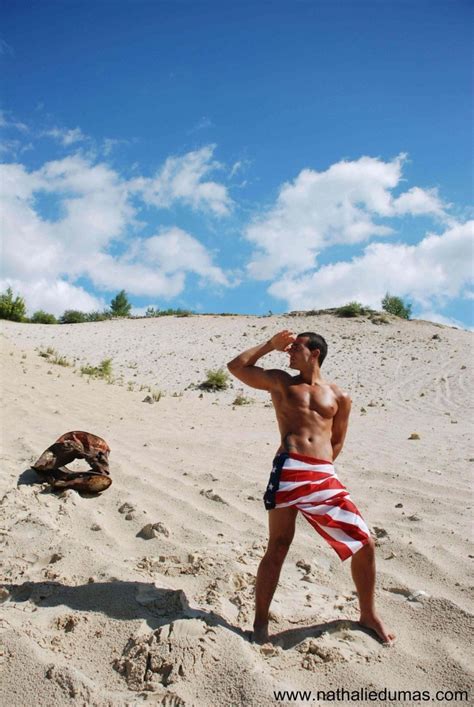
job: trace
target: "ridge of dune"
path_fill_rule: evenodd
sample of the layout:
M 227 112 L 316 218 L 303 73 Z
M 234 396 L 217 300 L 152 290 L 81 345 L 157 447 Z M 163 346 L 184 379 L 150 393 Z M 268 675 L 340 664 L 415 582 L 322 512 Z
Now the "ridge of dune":
M 467 567 L 474 557 L 469 532 L 472 471 L 472 333 L 426 322 L 395 320 L 376 326 L 367 319 L 345 320 L 327 313 L 308 316 L 201 316 L 109 321 L 76 325 L 37 325 L 2 322 L 2 473 L 0 481 L 0 537 L 3 543 L 0 598 L 0 702 L 8 707 L 64 705 L 124 706 L 145 703 L 207 707 L 235 704 L 258 706 L 275 705 L 273 690 L 360 689 L 467 690 L 473 675 L 468 660 L 472 598 Z M 196 388 L 210 370 L 218 369 L 239 352 L 265 340 L 281 328 L 323 333 L 330 346 L 322 374 L 350 392 L 354 404 L 349 430 L 337 468 L 377 540 L 379 611 L 399 637 L 390 650 L 356 627 L 357 606 L 349 571 L 301 518 L 272 606 L 271 633 L 279 635 L 276 647 L 250 644 L 255 572 L 265 547 L 267 518 L 261 500 L 278 440 L 274 413 L 267 394 L 233 382 L 230 389 L 210 394 Z M 111 446 L 112 487 L 96 498 L 69 491 L 53 495 L 45 484 L 34 484 L 29 466 L 61 433 L 81 428 L 105 438 Z M 95 365 L 111 357 L 114 383 L 80 375 L 80 366 Z M 59 366 L 38 354 L 50 347 L 74 366 Z M 261 362 L 266 367 L 286 367 L 286 356 L 274 352 Z M 163 393 L 158 403 L 143 403 L 149 389 Z M 140 536 L 146 525 L 156 525 L 150 540 Z M 248 405 L 233 404 L 240 392 L 252 400 Z

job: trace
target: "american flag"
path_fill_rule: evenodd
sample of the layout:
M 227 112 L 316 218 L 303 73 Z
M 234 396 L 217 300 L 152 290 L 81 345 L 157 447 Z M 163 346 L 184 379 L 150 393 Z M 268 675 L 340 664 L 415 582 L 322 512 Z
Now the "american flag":
M 275 458 L 264 498 L 265 505 L 267 509 L 295 506 L 304 516 L 313 527 L 333 548 L 342 560 L 349 558 L 369 541 L 370 535 L 368 528 L 359 511 L 351 499 L 347 490 L 338 478 L 334 467 L 331 462 L 297 454 L 284 452 Z

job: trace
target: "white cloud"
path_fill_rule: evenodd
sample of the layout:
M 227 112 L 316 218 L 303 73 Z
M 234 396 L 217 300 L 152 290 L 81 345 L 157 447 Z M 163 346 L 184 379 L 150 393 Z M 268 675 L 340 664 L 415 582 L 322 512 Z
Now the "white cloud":
M 87 136 L 83 133 L 79 127 L 72 129 L 67 129 L 55 127 L 42 133 L 45 136 L 51 137 L 59 141 L 63 146 L 68 147 L 79 142 L 83 142 L 87 140 Z
M 440 235 L 428 234 L 418 245 L 374 243 L 367 246 L 362 256 L 324 266 L 313 272 L 301 275 L 287 274 L 270 286 L 269 291 L 272 295 L 286 301 L 290 309 L 322 308 L 336 306 L 355 300 L 379 308 L 382 297 L 388 290 L 391 294 L 410 298 L 426 309 L 432 308 L 433 302 L 445 303 L 448 299 L 457 297 L 472 279 L 473 233 L 474 221 L 453 225 Z
M 153 205 L 159 208 L 168 208 L 175 202 L 180 202 L 196 210 L 207 210 L 219 216 L 226 216 L 230 211 L 233 204 L 226 187 L 214 181 L 204 181 L 205 176 L 222 167 L 219 163 L 212 160 L 215 147 L 210 145 L 199 150 L 188 153 L 181 157 L 169 157 L 159 172 L 152 179 L 140 178 L 134 180 L 132 186 L 136 191 L 141 192 L 146 203 Z
M 175 227 L 161 234 L 149 238 L 143 242 L 144 252 L 147 262 L 156 264 L 166 273 L 174 273 L 180 271 L 193 272 L 219 285 L 229 285 L 228 281 L 222 270 L 214 265 L 208 252 L 200 242 L 181 229 Z
M 353 162 L 344 161 L 334 164 L 325 172 L 303 169 L 293 182 L 284 184 L 281 188 L 275 203 L 266 213 L 255 218 L 246 230 L 245 237 L 256 246 L 247 270 L 254 279 L 271 279 L 282 272 L 300 273 L 316 267 L 318 253 L 324 248 L 338 244 L 352 244 L 366 241 L 375 236 L 389 236 L 393 231 L 392 226 L 381 223 L 380 219 L 392 218 L 403 214 L 443 216 L 445 212 L 435 190 L 426 191 L 417 187 L 395 198 L 391 192 L 401 183 L 404 154 L 389 162 L 365 156 Z
M 449 326 L 464 329 L 466 328 L 465 324 L 455 319 L 448 317 L 442 315 L 432 310 L 424 310 L 416 316 L 415 319 L 420 320 L 430 321 Z
M 40 309 L 59 316 L 67 309 L 75 309 L 86 312 L 103 310 L 105 305 L 104 301 L 91 295 L 82 288 L 60 279 L 50 279 L 40 278 L 33 281 L 28 281 L 5 278 L 0 281 L 0 290 L 4 291 L 7 287 L 11 287 L 15 295 L 19 294 L 24 298 L 30 315 Z
M 115 149 L 121 145 L 125 145 L 129 144 L 130 140 L 110 138 L 105 138 L 103 142 L 103 148 L 102 146 L 103 153 L 107 158 Z
M 181 229 L 173 228 L 146 239 L 137 238 L 136 233 L 139 226 L 136 189 L 106 163 L 96 163 L 79 154 L 48 162 L 35 171 L 29 172 L 20 164 L 0 165 L 0 195 L 2 203 L 4 242 L 2 270 L 5 278 L 11 280 L 19 291 L 26 294 L 29 307 L 50 307 L 49 311 L 62 311 L 65 307 L 96 309 L 98 301 L 73 284 L 78 277 L 88 277 L 99 290 L 126 289 L 129 294 L 156 296 L 171 298 L 181 293 L 185 286 L 187 273 L 196 273 L 203 281 L 222 286 L 229 286 L 226 275 L 213 262 L 212 256 L 198 240 Z M 110 246 L 119 241 L 123 242 L 120 247 L 121 255 L 111 255 Z M 48 298 L 48 293 L 40 294 L 44 286 L 55 295 Z M 54 213 L 54 217 L 46 218 L 47 213 Z
M 401 195 L 393 201 L 393 210 L 395 215 L 403 215 L 407 214 L 415 216 L 428 214 L 444 218 L 446 215 L 445 209 L 450 205 L 444 204 L 440 201 L 437 189 L 424 190 L 418 187 L 414 187 Z
M 96 287 L 107 290 L 124 289 L 130 294 L 156 296 L 167 298 L 175 297 L 183 291 L 185 284 L 185 274 L 182 270 L 169 275 L 159 270 L 140 262 L 129 262 L 125 259 L 117 259 L 106 253 L 96 253 L 87 268 L 87 274 L 91 279 Z
M 0 128 L 12 128 L 19 131 L 23 133 L 29 133 L 29 128 L 25 123 L 16 120 L 11 117 L 11 113 L 0 109 Z
M 197 122 L 188 132 L 188 134 L 192 134 L 201 130 L 209 128 L 214 126 L 213 122 L 207 117 L 206 116 L 202 116 Z

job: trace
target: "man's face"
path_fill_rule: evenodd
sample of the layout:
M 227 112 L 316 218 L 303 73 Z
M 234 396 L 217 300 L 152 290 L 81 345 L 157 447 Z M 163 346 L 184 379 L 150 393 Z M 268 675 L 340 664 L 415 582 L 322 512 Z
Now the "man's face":
M 288 352 L 290 357 L 289 364 L 290 368 L 300 370 L 310 362 L 312 357 L 315 352 L 312 351 L 307 347 L 308 337 L 297 337 L 291 346 Z

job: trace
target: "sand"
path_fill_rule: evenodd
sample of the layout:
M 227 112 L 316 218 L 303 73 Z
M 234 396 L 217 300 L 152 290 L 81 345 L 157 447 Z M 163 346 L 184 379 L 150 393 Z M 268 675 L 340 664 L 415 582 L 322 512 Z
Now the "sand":
M 431 323 L 394 319 L 378 326 L 365 318 L 345 320 L 327 315 L 267 317 L 221 316 L 169 317 L 54 326 L 2 323 L 2 472 L 0 482 L 0 536 L 3 544 L 0 598 L 0 701 L 5 707 L 67 705 L 114 706 L 148 704 L 212 706 L 286 704 L 275 699 L 274 690 L 439 690 L 461 690 L 471 688 L 469 625 L 472 609 L 469 571 L 474 554 L 470 539 L 472 451 L 472 333 Z M 336 468 L 376 537 L 378 570 L 377 601 L 380 613 L 399 638 L 388 649 L 355 625 L 358 614 L 350 570 L 301 518 L 272 606 L 271 630 L 276 643 L 259 646 L 250 643 L 255 573 L 267 539 L 267 517 L 261 500 L 278 440 L 273 408 L 266 393 L 246 388 L 236 380 L 228 390 L 208 394 L 198 389 L 208 370 L 222 367 L 240 351 L 265 340 L 282 327 L 298 331 L 315 330 L 326 336 L 330 349 L 322 373 L 352 394 L 353 408 L 349 432 Z M 111 447 L 112 486 L 100 496 L 87 497 L 70 490 L 55 495 L 28 467 L 61 433 L 82 428 L 105 438 Z M 114 383 L 81 375 L 80 366 L 97 364 L 111 357 Z M 286 356 L 274 352 L 265 359 L 265 367 L 286 367 Z M 49 346 L 73 365 L 62 366 L 43 356 Z M 242 395 L 248 404 L 233 404 Z

